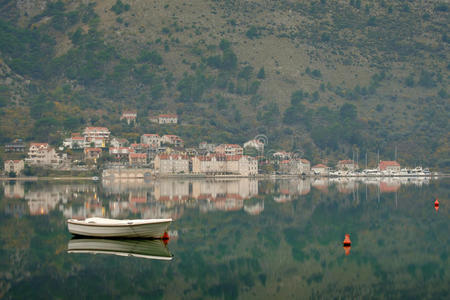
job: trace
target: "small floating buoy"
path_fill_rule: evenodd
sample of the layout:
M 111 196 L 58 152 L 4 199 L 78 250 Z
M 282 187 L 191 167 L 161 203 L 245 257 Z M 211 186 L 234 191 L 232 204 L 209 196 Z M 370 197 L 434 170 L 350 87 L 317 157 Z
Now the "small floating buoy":
M 436 199 L 434 203 L 435 209 L 437 212 L 439 209 L 439 202 L 437 198 Z
M 164 232 L 164 235 L 162 237 L 163 242 L 166 246 L 170 238 L 167 232 Z
M 351 244 L 350 236 L 349 234 L 345 234 L 345 237 L 343 243 L 343 247 L 345 251 L 345 254 L 346 256 L 350 254 Z
M 350 234 L 349 236 L 349 234 L 345 234 L 345 238 L 343 242 L 343 245 L 346 246 L 351 246 Z
M 345 255 L 348 256 L 350 253 L 351 246 L 345 246 L 343 247 L 345 251 Z

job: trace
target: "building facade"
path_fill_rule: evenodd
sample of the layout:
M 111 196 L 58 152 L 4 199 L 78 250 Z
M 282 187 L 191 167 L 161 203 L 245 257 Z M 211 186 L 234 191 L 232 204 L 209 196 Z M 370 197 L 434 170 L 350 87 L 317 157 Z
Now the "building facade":
M 327 176 L 329 173 L 329 167 L 323 164 L 317 164 L 311 168 L 311 170 L 314 175 Z
M 162 146 L 161 145 L 161 137 L 157 134 L 143 134 L 140 140 L 142 144 L 144 144 L 151 145 L 153 148 Z
M 104 127 L 86 127 L 83 132 L 82 135 L 86 138 L 103 138 L 107 140 L 109 140 L 110 134 L 110 132 L 108 128 Z
M 25 152 L 25 143 L 21 140 L 23 139 L 15 139 L 14 141 L 5 145 L 4 150 L 6 152 Z
M 154 160 L 154 170 L 160 174 L 185 174 L 189 173 L 189 160 L 188 156 L 184 155 L 174 154 L 157 154 Z
M 161 124 L 177 124 L 178 122 L 178 116 L 175 114 L 161 114 L 157 116 L 150 116 L 149 119 L 151 122 Z
M 399 172 L 400 170 L 400 165 L 398 162 L 394 161 L 380 161 L 378 168 L 381 171 L 395 172 Z
M 161 142 L 167 144 L 173 145 L 173 146 L 181 148 L 184 147 L 184 142 L 179 136 L 173 135 L 163 135 L 161 139 Z
M 358 169 L 358 164 L 357 164 L 352 160 L 341 160 L 337 163 L 336 167 L 338 170 L 342 170 L 342 171 L 346 170 L 350 171 L 354 171 Z
M 130 153 L 129 156 L 129 164 L 132 166 L 139 166 L 146 165 L 147 163 L 147 154 L 145 153 Z
M 121 116 L 120 119 L 121 120 L 126 120 L 127 124 L 136 123 L 137 116 L 137 112 L 133 111 L 124 111 Z
M 24 168 L 24 160 L 6 160 L 4 163 L 4 171 L 7 173 L 14 173 L 17 175 L 19 175 L 22 171 Z
M 309 161 L 305 159 L 292 159 L 288 160 L 285 160 L 281 161 L 279 165 L 280 167 L 279 171 L 281 174 L 298 175 L 309 175 L 311 170 Z
M 31 165 L 43 165 L 41 166 L 50 165 L 59 165 L 63 160 L 59 157 L 54 148 L 50 147 L 48 143 L 31 143 L 29 149 L 28 156 L 25 160 L 25 162 Z
M 243 155 L 243 149 L 240 145 L 234 144 L 221 144 L 215 148 L 215 152 L 218 154 L 231 155 Z
M 192 173 L 196 174 L 215 175 L 229 175 L 250 176 L 258 174 L 258 163 L 256 159 L 252 157 L 248 156 L 240 155 L 229 156 L 221 154 L 216 154 L 214 155 L 200 156 L 196 156 L 192 158 Z

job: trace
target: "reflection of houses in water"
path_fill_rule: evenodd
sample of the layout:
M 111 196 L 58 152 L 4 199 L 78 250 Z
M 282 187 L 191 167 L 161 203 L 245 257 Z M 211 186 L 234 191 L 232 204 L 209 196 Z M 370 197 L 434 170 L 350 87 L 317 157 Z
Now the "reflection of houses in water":
M 238 180 L 228 180 L 218 181 L 214 180 L 210 181 L 194 181 L 192 187 L 192 197 L 200 202 L 200 211 L 204 212 L 217 210 L 230 211 L 240 210 L 244 208 L 244 200 L 248 199 L 254 196 L 258 195 L 258 184 L 257 180 L 245 178 Z
M 73 217 L 74 213 L 71 207 L 66 205 L 70 200 L 75 200 L 83 195 L 94 195 L 94 199 L 96 196 L 96 187 L 91 185 L 73 184 L 60 185 L 54 184 L 56 185 L 45 185 L 39 190 L 32 190 L 26 193 L 25 198 L 27 201 L 29 209 L 31 215 L 39 215 L 48 214 L 51 210 L 55 210 L 61 202 L 59 207 L 65 216 Z M 84 209 L 74 214 L 76 215 L 80 214 L 80 217 L 85 217 L 87 209 Z
M 292 179 L 288 180 L 283 180 L 279 182 L 279 195 L 273 197 L 275 201 L 281 203 L 287 202 L 292 200 L 292 196 L 306 195 L 310 192 L 311 186 L 309 178 L 305 180 L 303 179 Z
M 7 182 L 3 184 L 4 192 L 4 196 L 7 198 L 17 198 L 19 199 L 24 198 L 25 194 L 24 187 L 23 183 L 19 182 L 9 183 Z
M 397 181 L 385 180 L 387 181 L 380 181 L 379 186 L 380 192 L 383 193 L 389 193 L 396 192 L 400 189 L 401 183 Z
M 258 194 L 258 181 L 254 179 L 242 178 L 244 179 L 224 180 L 191 180 L 169 179 L 147 182 L 149 183 L 135 181 L 115 183 L 117 181 L 103 181 L 103 186 L 106 191 L 119 194 L 125 192 L 129 193 L 128 202 L 125 206 L 121 201 L 110 204 L 111 215 L 115 216 L 124 215 L 126 210 L 134 213 L 139 212 L 144 216 L 151 217 L 171 217 L 175 219 L 180 217 L 183 213 L 186 206 L 192 207 L 198 206 L 202 212 L 217 210 L 229 211 L 236 210 L 240 210 L 244 208 L 244 200 L 252 197 Z M 263 205 L 258 207 L 252 208 L 248 208 L 249 211 L 255 212 L 263 209 Z
M 154 198 L 158 201 L 164 201 L 169 205 L 177 203 L 182 203 L 186 202 L 189 198 L 191 186 L 191 183 L 188 181 L 166 180 L 156 181 L 154 188 Z
M 347 194 L 353 193 L 359 184 L 359 182 L 355 180 L 349 179 L 348 177 L 346 178 L 331 178 L 330 181 L 336 183 L 337 189 L 340 193 Z
M 105 191 L 112 194 L 117 194 L 132 191 L 139 190 L 152 191 L 153 189 L 154 181 L 144 178 L 119 178 L 115 179 L 102 179 L 102 186 Z
M 313 187 L 325 193 L 329 192 L 328 191 L 328 188 L 329 182 L 327 178 L 320 178 L 318 179 L 313 179 L 311 184 L 312 186 Z
M 263 210 L 264 212 L 264 200 L 262 199 L 258 199 L 259 201 L 255 203 L 250 204 L 248 203 L 244 204 L 244 211 L 251 215 L 259 215 Z
M 9 201 L 7 200 L 4 206 L 4 211 L 5 215 L 9 215 L 19 217 L 23 216 L 28 214 L 28 207 L 26 202 L 22 200 L 16 201 L 18 200 L 11 200 Z
M 67 203 L 67 196 L 57 191 L 44 191 L 30 191 L 24 196 L 28 203 L 29 209 L 31 215 L 46 215 L 51 211 L 55 209 L 60 202 Z

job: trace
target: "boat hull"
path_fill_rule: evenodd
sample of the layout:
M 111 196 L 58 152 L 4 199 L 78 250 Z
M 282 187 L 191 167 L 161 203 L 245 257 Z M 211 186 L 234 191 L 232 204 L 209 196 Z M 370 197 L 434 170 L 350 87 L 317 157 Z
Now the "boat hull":
M 76 222 L 69 220 L 68 223 L 68 228 L 69 232 L 75 235 L 96 237 L 117 238 L 119 237 L 124 238 L 161 238 L 167 230 L 172 220 L 166 220 L 159 222 L 155 222 L 144 224 L 120 225 L 115 225 L 91 224 Z
M 134 239 L 110 239 L 88 238 L 76 238 L 69 241 L 67 249 L 68 253 L 78 253 L 101 254 L 109 254 L 121 256 L 130 256 L 150 259 L 165 260 L 172 260 L 172 255 L 162 240 Z

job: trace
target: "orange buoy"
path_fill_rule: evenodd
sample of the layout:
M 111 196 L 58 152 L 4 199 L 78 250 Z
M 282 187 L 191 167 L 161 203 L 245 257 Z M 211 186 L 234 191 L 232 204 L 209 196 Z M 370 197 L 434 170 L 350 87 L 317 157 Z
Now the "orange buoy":
M 345 238 L 343 242 L 343 245 L 346 246 L 351 246 L 350 234 L 349 236 L 349 234 L 345 234 Z
M 434 203 L 435 209 L 437 212 L 439 209 L 439 202 L 437 198 L 436 199 Z
M 351 246 L 343 246 L 343 247 L 345 251 L 345 255 L 348 256 L 350 253 Z
M 170 238 L 167 232 L 164 232 L 164 235 L 162 236 L 162 240 L 165 245 L 167 245 L 169 241 Z

